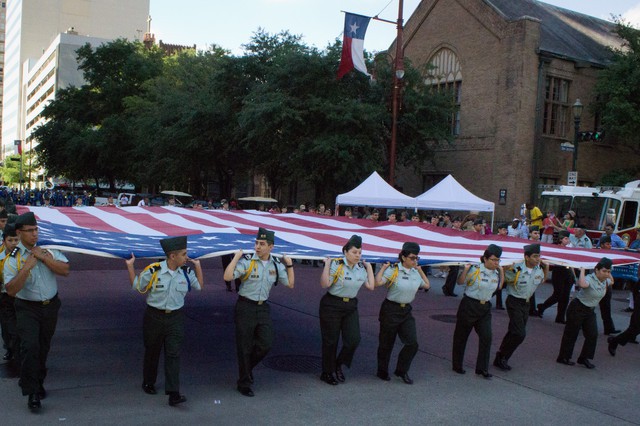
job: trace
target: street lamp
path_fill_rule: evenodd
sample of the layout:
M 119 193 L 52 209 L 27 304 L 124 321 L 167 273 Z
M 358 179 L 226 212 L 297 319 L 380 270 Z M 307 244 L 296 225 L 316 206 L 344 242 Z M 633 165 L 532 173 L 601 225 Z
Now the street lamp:
M 574 118 L 574 141 L 573 160 L 572 171 L 577 173 L 577 160 L 578 156 L 579 136 L 579 131 L 581 119 L 581 115 L 583 110 L 583 106 L 578 98 L 572 107 L 572 110 Z

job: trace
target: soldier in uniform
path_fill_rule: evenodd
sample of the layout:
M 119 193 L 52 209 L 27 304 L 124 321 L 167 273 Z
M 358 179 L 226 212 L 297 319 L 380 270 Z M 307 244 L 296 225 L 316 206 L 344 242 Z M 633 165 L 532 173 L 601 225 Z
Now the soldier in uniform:
M 320 302 L 319 312 L 322 341 L 322 373 L 319 379 L 333 386 L 345 381 L 342 365 L 350 367 L 356 349 L 360 341 L 360 332 L 357 294 L 363 283 L 368 290 L 375 290 L 375 281 L 371 264 L 361 260 L 362 248 L 362 240 L 360 236 L 354 234 L 342 248 L 344 256 L 342 259 L 326 259 L 321 277 L 321 286 L 328 289 L 327 293 L 323 296 Z M 340 354 L 336 356 L 339 341 L 341 336 L 343 344 Z
M 2 338 L 6 352 L 2 359 L 6 361 L 12 361 L 19 354 L 19 339 L 17 333 L 17 326 L 14 302 L 16 298 L 11 296 L 7 293 L 3 277 L 1 285 L 0 296 L 0 323 L 2 330 Z M 4 264 L 19 242 L 15 228 L 15 223 L 9 223 L 4 228 L 2 236 L 3 242 L 2 246 L 4 249 L 3 256 L 0 260 L 0 273 L 3 271 Z
M 544 311 L 555 304 L 558 304 L 555 323 L 566 324 L 566 312 L 572 287 L 575 282 L 575 275 L 572 268 L 561 265 L 556 265 L 551 268 L 552 274 L 551 278 L 553 287 L 553 292 L 551 296 L 541 304 L 537 304 L 538 317 L 543 317 Z M 565 230 L 561 230 L 558 234 L 559 246 L 566 247 L 570 245 L 569 232 Z
M 491 304 L 490 300 L 494 292 L 503 284 L 503 272 L 499 265 L 502 248 L 491 243 L 480 258 L 481 264 L 472 266 L 467 263 L 457 280 L 458 285 L 465 285 L 464 294 L 457 312 L 457 320 L 453 338 L 452 361 L 452 369 L 459 374 L 464 374 L 463 364 L 466 345 L 470 331 L 474 328 L 479 338 L 479 345 L 475 373 L 488 379 L 493 376 L 488 372 L 492 336 L 491 323 Z
M 147 307 L 144 314 L 143 325 L 143 335 L 145 351 L 143 367 L 143 377 L 142 390 L 148 394 L 156 394 L 155 384 L 157 376 L 160 354 L 164 346 L 165 386 L 165 394 L 169 395 L 168 403 L 172 406 L 185 402 L 187 398 L 179 392 L 180 349 L 184 336 L 184 316 L 183 309 L 185 296 L 192 289 L 201 290 L 204 284 L 202 270 L 199 260 L 189 258 L 187 254 L 187 236 L 160 239 L 160 244 L 166 255 L 166 260 L 148 265 L 137 277 L 134 266 L 135 258 L 134 253 L 126 262 L 130 282 L 133 288 L 143 294 L 147 294 Z M 186 266 L 187 260 L 193 264 L 194 270 Z
M 526 334 L 526 324 L 529 316 L 530 300 L 539 284 L 544 281 L 548 272 L 548 265 L 540 261 L 540 244 L 531 244 L 524 247 L 524 261 L 515 264 L 504 271 L 507 296 L 506 303 L 507 311 L 510 319 L 508 330 L 502 341 L 500 348 L 496 355 L 493 365 L 504 371 L 512 370 L 507 362 L 519 345 L 524 341 Z
M 28 407 L 32 410 L 38 410 L 41 406 L 41 400 L 47 396 L 43 385 L 47 370 L 46 363 L 51 341 L 56 329 L 58 313 L 61 303 L 58 296 L 56 275 L 68 276 L 70 268 L 68 260 L 60 251 L 51 249 L 47 250 L 38 247 L 38 225 L 33 212 L 27 212 L 17 217 L 15 224 L 20 241 L 4 264 L 4 277 L 7 293 L 15 298 L 15 305 L 18 335 L 20 339 L 20 357 L 21 361 L 20 384 L 23 395 L 28 395 Z
M 267 354 L 271 349 L 273 338 L 273 328 L 270 313 L 270 307 L 267 301 L 271 290 L 274 285 L 281 284 L 290 288 L 294 288 L 294 274 L 292 260 L 287 256 L 283 256 L 281 260 L 274 258 L 271 254 L 274 246 L 275 236 L 274 232 L 259 228 L 255 244 L 255 254 L 244 256 L 242 250 L 238 250 L 224 272 L 224 281 L 230 281 L 236 278 L 241 278 L 242 282 L 239 291 L 239 297 L 236 303 L 235 310 L 236 340 L 239 369 L 239 378 L 237 382 L 237 390 L 244 396 L 253 397 L 254 393 L 250 386 L 253 382 L 253 369 Z
M 557 362 L 566 365 L 572 365 L 576 364 L 571 359 L 578 334 L 582 329 L 585 340 L 577 362 L 590 370 L 596 367 L 589 361 L 594 358 L 598 335 L 595 308 L 605 294 L 607 286 L 613 283 L 611 275 L 612 261 L 604 256 L 595 267 L 594 272 L 585 277 L 585 269 L 581 268 L 578 283 L 580 289 L 569 305 L 567 312 L 567 320 L 564 330 Z
M 378 362 L 377 375 L 381 380 L 389 381 L 388 368 L 396 337 L 398 335 L 404 345 L 399 354 L 394 374 L 399 377 L 407 384 L 412 384 L 413 380 L 407 374 L 419 346 L 417 341 L 415 320 L 411 313 L 412 309 L 411 303 L 420 288 L 429 289 L 430 285 L 429 280 L 418 265 L 420 246 L 414 242 L 405 242 L 398 258 L 399 262 L 391 267 L 389 262 L 384 264 L 376 276 L 376 287 L 385 284 L 387 288 L 387 295 L 381 306 L 379 315 L 380 329 L 377 356 Z

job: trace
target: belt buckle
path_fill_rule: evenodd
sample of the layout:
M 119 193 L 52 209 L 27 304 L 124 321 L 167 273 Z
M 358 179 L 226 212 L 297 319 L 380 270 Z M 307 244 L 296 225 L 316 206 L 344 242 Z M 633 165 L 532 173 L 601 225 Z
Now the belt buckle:
M 400 307 L 404 308 L 405 306 L 406 308 L 406 304 L 404 303 L 400 303 Z
M 481 300 L 479 300 L 480 304 L 484 305 L 486 302 L 487 301 Z
M 43 301 L 42 300 L 42 305 L 44 306 L 48 305 L 51 301 L 52 300 L 48 299 Z
M 257 305 L 262 305 L 264 302 L 265 301 L 257 301 Z
M 169 309 L 165 309 L 164 312 L 165 314 L 169 314 L 173 311 Z
M 343 302 L 349 302 L 350 300 L 350 298 L 344 297 L 342 299 Z

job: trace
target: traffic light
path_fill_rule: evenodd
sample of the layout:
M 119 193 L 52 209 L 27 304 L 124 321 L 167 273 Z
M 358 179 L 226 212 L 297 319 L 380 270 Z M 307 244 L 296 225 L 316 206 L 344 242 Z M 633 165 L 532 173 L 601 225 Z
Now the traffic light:
M 581 141 L 602 141 L 604 138 L 604 132 L 602 131 L 586 131 L 584 132 L 579 132 L 578 135 L 578 140 Z

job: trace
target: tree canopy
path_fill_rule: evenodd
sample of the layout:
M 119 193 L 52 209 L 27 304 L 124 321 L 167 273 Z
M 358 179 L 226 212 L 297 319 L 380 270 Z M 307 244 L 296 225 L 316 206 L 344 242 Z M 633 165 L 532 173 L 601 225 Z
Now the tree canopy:
M 377 77 L 374 81 L 359 73 L 350 73 L 341 80 L 335 78 L 342 45 L 338 41 L 322 51 L 305 45 L 299 37 L 286 32 L 271 34 L 258 30 L 244 47 L 245 54 L 237 57 L 214 45 L 204 52 L 186 51 L 167 57 L 158 48 L 146 49 L 141 43 L 119 40 L 94 48 L 87 45 L 78 50 L 78 59 L 86 84 L 61 90 L 44 111 L 47 122 L 35 131 L 39 161 L 51 174 L 76 179 L 125 180 L 150 189 L 186 189 L 197 196 L 208 194 L 211 181 L 219 185 L 220 196 L 229 197 L 234 186 L 257 175 L 264 177 L 274 197 L 286 186 L 302 184 L 314 189 L 316 199 L 328 199 L 352 187 L 373 171 L 386 169 L 391 122 L 391 66 L 388 60 L 367 61 Z M 425 86 L 419 70 L 407 63 L 402 96 L 402 111 L 399 122 L 398 161 L 419 167 L 428 156 L 426 141 L 450 138 L 447 119 L 453 107 L 452 99 Z

